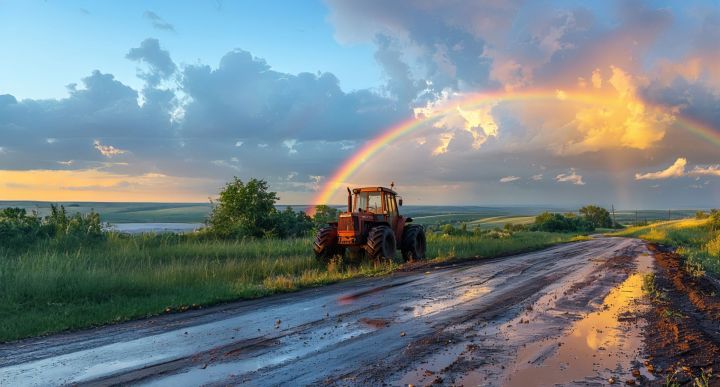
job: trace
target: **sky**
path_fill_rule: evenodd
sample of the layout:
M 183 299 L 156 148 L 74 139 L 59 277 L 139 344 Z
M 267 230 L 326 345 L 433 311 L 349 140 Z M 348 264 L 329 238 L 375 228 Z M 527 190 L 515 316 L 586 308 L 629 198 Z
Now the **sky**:
M 720 29 L 720 4 L 716 1 L 499 1 L 424 0 L 228 1 L 66 1 L 0 0 L 0 30 L 4 47 L 0 60 L 0 200 L 206 202 L 232 177 L 265 179 L 284 204 L 344 203 L 344 186 L 395 184 L 408 204 L 517 205 L 577 206 L 592 203 L 626 209 L 704 207 L 720 207 Z

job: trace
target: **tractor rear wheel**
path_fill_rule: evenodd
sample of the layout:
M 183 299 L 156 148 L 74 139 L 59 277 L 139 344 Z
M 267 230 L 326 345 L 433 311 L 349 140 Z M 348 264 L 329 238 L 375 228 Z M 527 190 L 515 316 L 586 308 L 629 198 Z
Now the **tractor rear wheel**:
M 424 259 L 426 254 L 426 238 L 423 226 L 412 224 L 414 225 L 409 225 L 404 228 L 401 247 L 403 257 L 405 261 Z
M 395 237 L 393 231 L 387 225 L 381 225 L 375 227 L 370 230 L 368 237 L 366 248 L 368 255 L 372 260 L 379 261 L 386 259 L 399 263 L 403 260 L 398 261 L 395 257 L 396 247 Z
M 337 244 L 337 229 L 329 226 L 321 228 L 317 233 L 313 246 L 313 248 L 316 258 L 321 264 L 327 265 L 335 255 L 339 253 L 340 251 Z

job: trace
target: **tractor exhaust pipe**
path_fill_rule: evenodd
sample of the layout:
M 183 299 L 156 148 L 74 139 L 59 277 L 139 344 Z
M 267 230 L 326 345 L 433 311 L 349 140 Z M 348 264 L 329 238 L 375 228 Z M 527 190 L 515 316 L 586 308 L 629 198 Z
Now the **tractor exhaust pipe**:
M 348 195 L 347 204 L 348 212 L 352 212 L 352 193 L 350 188 L 348 186 L 347 188 Z

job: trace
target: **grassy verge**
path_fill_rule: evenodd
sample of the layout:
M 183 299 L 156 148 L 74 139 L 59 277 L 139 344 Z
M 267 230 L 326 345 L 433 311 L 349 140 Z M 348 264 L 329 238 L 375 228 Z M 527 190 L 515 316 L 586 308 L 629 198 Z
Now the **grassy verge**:
M 62 250 L 49 244 L 41 244 L 20 253 L 0 251 L 0 315 L 3 319 L 0 329 L 0 342 L 38 335 L 111 323 L 204 305 L 256 297 L 330 283 L 349 278 L 387 274 L 395 269 L 396 265 L 364 263 L 358 266 L 335 264 L 327 268 L 318 265 L 311 254 L 310 238 L 278 240 L 204 241 L 179 238 L 175 236 L 144 236 L 126 237 L 110 234 L 109 238 L 96 246 Z M 437 260 L 474 256 L 486 258 L 534 250 L 578 239 L 575 235 L 537 232 L 519 232 L 512 234 L 490 234 L 486 236 L 428 236 L 428 257 Z
M 677 252 L 687 257 L 686 268 L 689 272 L 699 276 L 708 271 L 716 275 L 720 273 L 720 232 L 712 231 L 708 219 L 685 219 L 655 223 L 647 226 L 632 227 L 608 235 L 634 237 L 679 248 Z

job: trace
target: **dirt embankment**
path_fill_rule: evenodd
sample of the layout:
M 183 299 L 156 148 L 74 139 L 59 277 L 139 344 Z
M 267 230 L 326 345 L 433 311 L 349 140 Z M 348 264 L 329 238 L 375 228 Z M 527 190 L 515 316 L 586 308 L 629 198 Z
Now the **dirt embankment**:
M 657 271 L 655 279 L 654 307 L 647 313 L 648 326 L 645 332 L 645 345 L 658 374 L 663 376 L 662 383 L 676 382 L 682 385 L 693 385 L 696 378 L 713 386 L 720 386 L 720 299 L 720 290 L 708 278 L 692 276 L 685 268 L 685 258 L 662 246 L 650 245 L 650 249 L 655 256 Z

